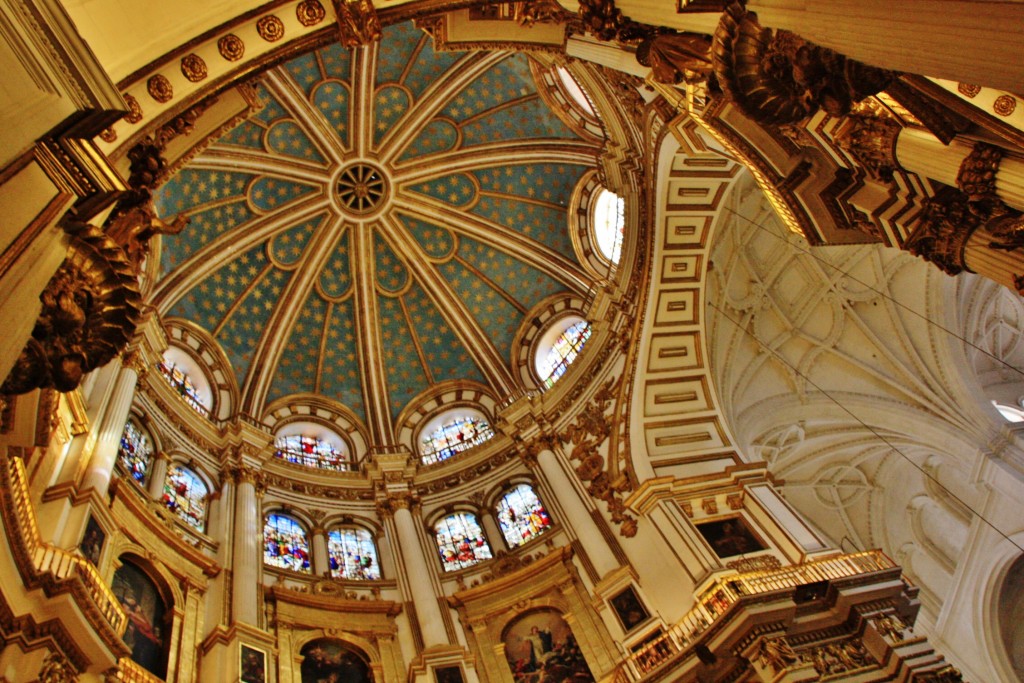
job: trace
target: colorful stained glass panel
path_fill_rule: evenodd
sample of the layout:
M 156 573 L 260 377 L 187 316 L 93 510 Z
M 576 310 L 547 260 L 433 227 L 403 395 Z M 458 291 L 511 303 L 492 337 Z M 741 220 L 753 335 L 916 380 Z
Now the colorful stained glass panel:
M 344 528 L 330 531 L 327 538 L 329 563 L 332 576 L 344 579 L 363 580 L 379 580 L 381 576 L 376 550 L 372 535 L 364 529 Z
M 271 566 L 310 574 L 310 556 L 307 536 L 303 527 L 296 521 L 290 517 L 279 514 L 271 514 L 267 517 L 264 529 L 264 563 Z
M 497 516 L 502 532 L 509 547 L 514 548 L 524 544 L 547 531 L 552 525 L 552 520 L 538 497 L 529 485 L 522 484 L 507 492 L 498 503 Z
M 435 524 L 435 538 L 445 571 L 455 571 L 465 568 L 492 557 L 491 549 L 475 516 L 469 513 L 460 512 L 447 516 Z

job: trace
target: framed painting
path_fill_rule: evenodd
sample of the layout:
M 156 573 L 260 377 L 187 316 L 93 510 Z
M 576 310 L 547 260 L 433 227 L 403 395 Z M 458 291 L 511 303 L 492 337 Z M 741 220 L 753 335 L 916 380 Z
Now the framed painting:
M 105 540 L 106 534 L 94 517 L 90 516 L 88 520 L 83 538 L 79 546 L 79 549 L 87 560 L 98 568 L 103 547 Z
M 267 659 L 267 653 L 262 649 L 243 643 L 240 649 L 240 679 L 241 683 L 266 683 Z
M 457 666 L 448 666 L 434 669 L 434 675 L 436 683 L 464 683 L 461 667 Z
M 624 630 L 628 632 L 649 619 L 650 615 L 637 595 L 633 585 L 628 587 L 608 600 Z
M 738 516 L 695 524 L 696 528 L 720 559 L 766 550 L 766 546 L 755 534 L 744 519 Z
M 506 628 L 502 637 L 506 656 L 515 683 L 535 683 L 539 681 L 571 681 L 575 683 L 593 683 L 594 678 L 569 626 L 559 612 L 546 609 L 526 613 L 516 619 Z

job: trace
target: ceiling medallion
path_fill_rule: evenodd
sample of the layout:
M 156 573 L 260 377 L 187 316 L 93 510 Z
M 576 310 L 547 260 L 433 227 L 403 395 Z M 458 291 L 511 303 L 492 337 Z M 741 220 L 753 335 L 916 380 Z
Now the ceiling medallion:
M 218 44 L 218 49 L 222 57 L 229 61 L 236 61 L 242 58 L 244 54 L 245 48 L 243 41 L 237 36 L 233 34 L 227 34 L 219 39 Z
M 208 74 L 207 67 L 204 60 L 199 56 L 193 53 L 191 53 L 182 58 L 181 63 L 181 70 L 183 75 L 191 82 L 198 82 L 206 78 Z
M 285 28 L 283 22 L 277 17 L 273 15 L 267 15 L 258 20 L 256 25 L 258 34 L 267 42 L 275 42 L 283 37 Z
M 353 214 L 360 215 L 369 214 L 379 209 L 387 199 L 388 185 L 385 175 L 381 170 L 374 166 L 365 162 L 357 162 L 342 170 L 337 181 L 336 188 L 337 197 L 344 209 Z
M 298 4 L 296 10 L 297 18 L 303 26 L 308 27 L 318 24 L 325 18 L 326 12 L 319 0 L 304 0 Z
M 147 88 L 148 92 L 153 99 L 160 103 L 165 103 L 169 101 L 173 98 L 173 89 L 169 80 L 164 76 L 160 74 L 156 74 L 148 79 L 147 84 Z

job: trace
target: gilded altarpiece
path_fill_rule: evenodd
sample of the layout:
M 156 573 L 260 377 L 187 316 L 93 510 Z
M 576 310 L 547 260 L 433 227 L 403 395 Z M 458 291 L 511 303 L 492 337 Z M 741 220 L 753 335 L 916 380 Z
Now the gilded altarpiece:
M 611 653 L 616 652 L 616 646 L 604 623 L 592 608 L 591 601 L 578 577 L 570 548 L 563 548 L 505 575 L 497 576 L 489 582 L 459 592 L 449 598 L 449 604 L 456 609 L 467 632 L 471 648 L 478 658 L 478 670 L 482 668 L 488 681 L 511 683 L 515 680 L 506 655 L 504 637 L 510 625 L 526 613 L 557 612 L 567 624 L 595 679 L 602 680 L 616 665 Z
M 268 590 L 268 626 L 277 632 L 279 654 L 277 683 L 302 683 L 303 648 L 314 641 L 324 639 L 341 643 L 366 655 L 374 682 L 406 681 L 406 668 L 397 638 L 396 616 L 402 611 L 398 603 L 387 600 L 360 600 L 347 598 L 339 585 L 326 581 L 314 585 L 313 592 L 303 592 L 277 587 Z M 340 588 L 335 592 L 328 592 L 336 585 Z

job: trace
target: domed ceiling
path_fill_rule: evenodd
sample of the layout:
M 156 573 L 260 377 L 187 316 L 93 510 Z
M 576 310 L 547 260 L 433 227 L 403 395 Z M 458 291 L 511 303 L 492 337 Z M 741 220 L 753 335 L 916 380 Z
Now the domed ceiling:
M 584 293 L 591 283 L 574 250 L 567 223 L 567 209 L 576 181 L 596 164 L 599 142 L 577 136 L 541 99 L 526 55 L 503 52 L 434 52 L 428 36 L 407 22 L 386 28 L 381 43 L 352 51 L 333 44 L 302 55 L 266 73 L 258 89 L 263 108 L 217 141 L 160 190 L 156 206 L 164 220 L 185 213 L 192 222 L 179 236 L 163 236 L 154 302 L 164 319 L 183 318 L 206 330 L 221 347 L 236 372 L 242 411 L 259 417 L 270 402 L 295 394 L 316 393 L 344 404 L 368 424 L 390 424 L 411 399 L 439 381 L 463 380 L 485 384 L 500 399 L 516 385 L 510 365 L 513 337 L 531 306 L 559 292 Z

